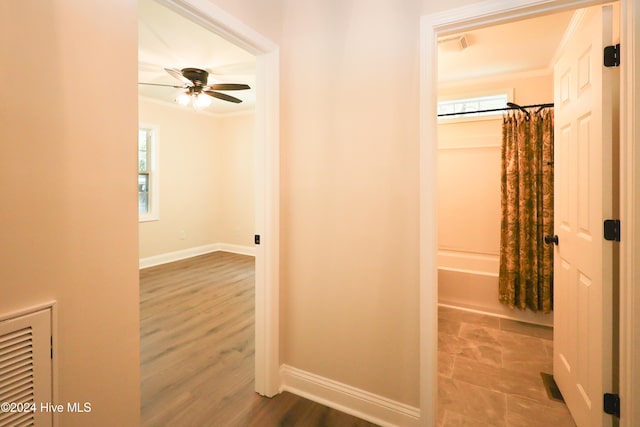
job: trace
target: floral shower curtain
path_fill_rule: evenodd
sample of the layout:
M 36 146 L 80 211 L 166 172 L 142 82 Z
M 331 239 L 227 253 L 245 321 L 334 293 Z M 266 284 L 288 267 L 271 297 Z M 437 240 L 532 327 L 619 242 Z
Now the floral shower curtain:
M 544 235 L 553 235 L 553 109 L 545 109 L 541 111 L 530 111 L 529 114 L 519 111 L 505 116 L 503 125 L 501 201 L 502 211 L 499 286 L 499 297 L 501 303 L 524 310 L 528 308 L 534 311 L 550 312 L 553 307 L 553 245 L 544 244 Z

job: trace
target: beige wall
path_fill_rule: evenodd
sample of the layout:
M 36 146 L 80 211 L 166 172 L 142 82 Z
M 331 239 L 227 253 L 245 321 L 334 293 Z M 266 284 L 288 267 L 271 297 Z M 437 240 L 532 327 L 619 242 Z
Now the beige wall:
M 141 125 L 153 127 L 157 133 L 159 149 L 159 220 L 140 222 L 140 258 L 144 258 L 207 245 L 222 243 L 248 246 L 252 244 L 254 215 L 253 210 L 253 114 L 249 113 L 238 116 L 216 116 L 195 112 L 189 109 L 143 100 L 139 102 L 139 119 Z
M 281 351 L 283 363 L 417 407 L 419 401 L 418 256 L 418 41 L 420 2 L 407 0 L 399 7 L 396 1 L 289 0 L 285 2 L 281 73 L 282 154 L 281 187 Z
M 59 426 L 139 426 L 140 403 L 139 360 L 139 336 L 136 189 L 135 151 L 137 118 L 136 43 L 137 25 L 135 0 L 89 2 L 78 0 L 20 0 L 0 3 L 0 78 L 4 83 L 0 108 L 0 210 L 0 316 L 50 300 L 57 300 L 57 403 L 92 402 L 91 414 L 61 414 Z
M 454 251 L 463 254 L 468 253 L 482 255 L 498 256 L 500 239 L 500 191 L 501 139 L 502 119 L 439 124 L 438 129 L 438 250 Z M 497 273 L 497 269 L 487 266 L 486 272 Z
M 498 280 L 501 212 L 500 201 L 500 185 L 502 121 L 501 117 L 491 120 L 441 121 L 438 127 L 438 185 L 439 301 L 443 303 L 481 310 L 537 323 L 552 324 L 553 315 L 543 315 L 511 309 L 498 303 Z M 440 96 L 444 98 L 454 96 L 464 97 L 487 91 L 513 90 L 513 101 L 521 105 L 553 103 L 553 76 L 548 74 L 539 77 L 511 78 L 504 76 L 490 80 L 444 85 L 440 88 Z
M 215 232 L 215 242 L 243 246 L 253 246 L 253 238 L 255 225 L 254 168 L 254 127 L 255 117 L 253 112 L 233 115 L 226 115 L 219 120 L 220 142 L 216 160 L 219 188 L 219 205 L 217 209 L 218 220 Z

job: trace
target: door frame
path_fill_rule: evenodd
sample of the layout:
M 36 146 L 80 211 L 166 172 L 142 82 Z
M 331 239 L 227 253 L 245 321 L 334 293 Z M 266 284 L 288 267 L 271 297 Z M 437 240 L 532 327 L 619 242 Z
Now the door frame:
M 437 260 L 437 83 L 437 37 L 485 26 L 494 25 L 561 11 L 608 3 L 603 0 L 486 0 L 471 5 L 422 16 L 420 22 L 420 233 L 420 400 L 421 426 L 435 426 L 437 422 L 437 320 L 438 295 Z M 620 245 L 620 365 L 621 427 L 640 425 L 640 406 L 630 404 L 640 401 L 640 359 L 634 357 L 634 349 L 640 348 L 640 310 L 634 311 L 634 306 L 640 306 L 640 290 L 633 287 L 640 282 L 640 247 L 633 242 L 640 242 L 640 215 L 632 206 L 640 206 L 640 147 L 634 149 L 634 142 L 640 140 L 640 96 L 636 95 L 640 84 L 640 30 L 633 22 L 640 22 L 640 7 L 635 0 L 620 0 L 621 12 L 621 39 L 622 51 L 620 120 L 621 124 L 620 159 L 620 210 L 622 235 Z
M 280 393 L 279 354 L 279 79 L 279 46 L 208 0 L 157 0 L 157 1 L 230 42 L 256 56 L 256 93 L 254 146 L 255 188 L 255 234 L 260 236 L 260 244 L 255 247 L 255 392 L 270 397 Z

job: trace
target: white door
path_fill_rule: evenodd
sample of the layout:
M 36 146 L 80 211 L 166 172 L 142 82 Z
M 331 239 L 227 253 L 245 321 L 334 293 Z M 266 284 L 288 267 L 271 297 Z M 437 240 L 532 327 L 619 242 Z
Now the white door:
M 603 240 L 603 221 L 612 216 L 612 157 L 614 81 L 616 70 L 603 67 L 603 47 L 612 44 L 613 32 L 613 8 L 596 6 L 586 10 L 579 25 L 554 68 L 555 136 L 555 206 L 554 227 L 559 239 L 554 258 L 554 377 L 578 427 L 610 426 L 611 416 L 603 413 L 603 393 L 611 391 L 612 289 L 612 242 Z

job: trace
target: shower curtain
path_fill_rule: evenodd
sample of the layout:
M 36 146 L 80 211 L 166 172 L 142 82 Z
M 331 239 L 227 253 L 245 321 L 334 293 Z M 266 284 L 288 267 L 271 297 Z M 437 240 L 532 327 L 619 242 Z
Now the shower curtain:
M 520 111 L 506 115 L 503 121 L 501 204 L 502 210 L 500 251 L 499 294 L 500 302 L 512 308 L 525 309 L 547 313 L 553 309 L 553 245 L 544 244 L 544 235 L 553 235 L 553 109 L 526 112 Z

